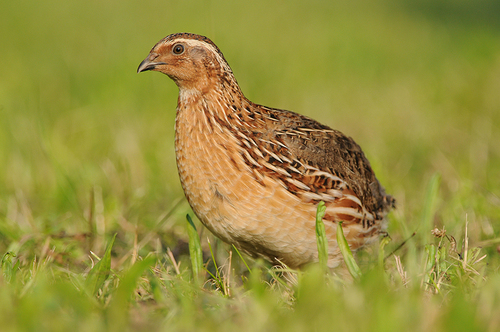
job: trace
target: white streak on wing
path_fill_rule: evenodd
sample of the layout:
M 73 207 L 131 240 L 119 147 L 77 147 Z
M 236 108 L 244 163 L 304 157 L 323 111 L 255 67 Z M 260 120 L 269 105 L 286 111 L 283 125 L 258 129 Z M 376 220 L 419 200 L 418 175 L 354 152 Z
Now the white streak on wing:
M 327 205 L 326 212 L 326 213 L 335 214 L 343 214 L 351 216 L 359 219 L 363 219 L 363 214 L 352 208 L 346 207 L 337 206 L 329 207 Z
M 262 150 L 271 156 L 276 160 L 282 163 L 283 162 L 279 156 L 265 148 L 262 148 Z
M 290 149 L 285 145 L 279 141 L 272 141 L 276 143 L 274 144 L 277 144 L 282 147 L 288 150 Z
M 348 194 L 344 194 L 344 197 L 356 203 L 359 207 L 363 207 L 362 203 L 361 202 L 357 196 L 352 195 Z
M 301 197 L 306 200 L 317 200 L 332 201 L 331 197 L 330 199 L 324 195 L 322 195 L 317 193 L 309 192 L 302 192 L 304 193 L 300 193 Z
M 345 196 L 342 192 L 341 190 L 333 189 L 329 189 L 325 192 L 330 196 L 336 198 L 342 198 L 340 197 Z
M 262 165 L 258 163 L 258 162 L 254 160 L 246 149 L 243 149 L 243 152 L 249 162 L 258 167 L 262 167 Z
M 288 169 L 289 169 L 299 174 L 302 174 L 302 172 L 301 172 L 296 168 L 290 165 L 289 164 Z
M 256 153 L 260 158 L 264 159 L 264 157 L 262 153 L 258 148 L 254 148 L 253 150 L 255 154 Z
M 310 188 L 302 182 L 292 178 L 287 178 L 286 180 L 290 183 L 303 190 L 311 191 L 310 190 Z
M 338 181 L 342 183 L 345 182 L 340 178 L 330 173 L 318 170 L 319 171 L 317 171 L 309 175 L 312 176 L 324 176 L 331 179 L 335 181 Z
M 223 129 L 221 125 L 216 121 L 214 117 L 210 117 L 210 120 L 212 124 L 219 132 L 223 132 Z
M 247 148 L 250 149 L 251 149 L 251 146 L 249 142 L 247 141 L 249 140 L 243 139 L 242 141 Z
M 266 162 L 262 164 L 267 168 L 272 170 L 278 173 L 288 177 L 291 177 L 291 175 L 283 169 L 275 166 Z
M 300 127 L 297 129 L 306 132 L 318 132 L 333 133 L 334 131 L 335 130 L 321 129 L 308 128 L 302 127 Z

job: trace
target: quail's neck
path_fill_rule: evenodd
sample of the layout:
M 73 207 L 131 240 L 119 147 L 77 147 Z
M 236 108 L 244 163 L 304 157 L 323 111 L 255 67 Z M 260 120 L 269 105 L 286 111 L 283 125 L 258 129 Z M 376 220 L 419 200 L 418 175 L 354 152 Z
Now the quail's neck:
M 220 121 L 230 123 L 232 118 L 231 114 L 239 113 L 241 109 L 250 103 L 244 96 L 235 80 L 221 79 L 210 85 L 205 84 L 201 90 L 200 87 L 184 87 L 179 86 L 179 94 L 178 105 L 180 110 L 199 111 L 203 111 L 209 116 L 216 118 Z

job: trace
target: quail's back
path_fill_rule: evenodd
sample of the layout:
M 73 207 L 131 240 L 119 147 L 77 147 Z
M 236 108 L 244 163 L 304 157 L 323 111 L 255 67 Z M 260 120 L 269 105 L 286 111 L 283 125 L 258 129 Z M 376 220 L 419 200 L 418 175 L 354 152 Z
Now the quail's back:
M 376 239 L 385 225 L 384 216 L 394 205 L 394 199 L 385 193 L 360 147 L 350 138 L 312 119 L 289 111 L 270 108 L 253 103 L 244 96 L 226 60 L 216 45 L 206 37 L 187 33 L 171 34 L 158 42 L 138 68 L 138 72 L 150 70 L 159 71 L 169 76 L 179 88 L 176 122 L 175 148 L 179 175 L 185 194 L 193 210 L 206 227 L 225 242 L 232 244 L 254 256 L 262 257 L 274 263 L 278 260 L 292 267 L 300 267 L 318 258 L 315 230 L 315 214 L 318 203 L 323 200 L 327 206 L 324 221 L 329 244 L 329 267 L 336 267 L 342 259 L 336 241 L 336 226 L 341 220 L 346 238 L 353 251 Z

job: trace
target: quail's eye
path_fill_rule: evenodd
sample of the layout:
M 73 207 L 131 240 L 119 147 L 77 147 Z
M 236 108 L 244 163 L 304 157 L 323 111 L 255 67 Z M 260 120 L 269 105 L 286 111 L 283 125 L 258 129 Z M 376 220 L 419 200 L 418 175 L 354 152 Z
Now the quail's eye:
M 179 55 L 183 53 L 184 51 L 184 46 L 181 44 L 177 44 L 173 46 L 172 51 L 174 54 Z

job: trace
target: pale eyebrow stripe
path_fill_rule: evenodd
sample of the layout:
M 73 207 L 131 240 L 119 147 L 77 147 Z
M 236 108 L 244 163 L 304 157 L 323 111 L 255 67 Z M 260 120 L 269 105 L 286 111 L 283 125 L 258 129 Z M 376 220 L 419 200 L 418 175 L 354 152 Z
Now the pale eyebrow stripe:
M 221 66 L 222 67 L 226 70 L 232 71 L 231 69 L 225 60 L 221 55 L 220 51 L 217 48 L 210 44 L 206 42 L 192 39 L 178 38 L 177 39 L 171 40 L 170 43 L 174 44 L 178 42 L 182 42 L 190 46 L 194 47 L 198 46 L 199 47 L 203 47 L 207 48 L 214 54 L 215 54 L 217 60 Z

